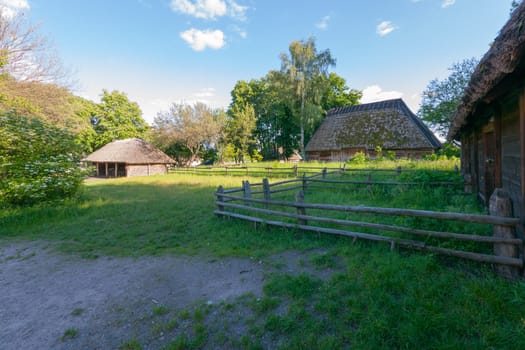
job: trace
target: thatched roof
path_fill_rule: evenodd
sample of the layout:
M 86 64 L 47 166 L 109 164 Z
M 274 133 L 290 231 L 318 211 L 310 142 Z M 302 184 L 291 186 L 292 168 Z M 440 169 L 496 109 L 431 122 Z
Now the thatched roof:
M 164 153 L 155 147 L 139 138 L 129 138 L 131 139 L 117 140 L 106 145 L 94 152 L 84 159 L 85 161 L 96 162 L 114 162 L 132 164 L 162 164 L 175 163 L 175 161 Z
M 467 124 L 469 116 L 474 114 L 479 106 L 483 104 L 488 104 L 495 100 L 506 86 L 510 87 L 523 80 L 523 74 L 525 66 L 525 2 L 522 2 L 514 11 L 510 19 L 503 27 L 489 50 L 481 60 L 476 68 L 466 89 L 463 97 L 454 115 L 447 137 L 450 140 L 457 138 L 461 128 Z
M 329 111 L 325 119 L 306 147 L 306 151 L 321 151 L 336 150 L 348 148 L 359 148 L 374 149 L 378 146 L 390 150 L 404 149 L 440 148 L 441 144 L 435 136 L 407 106 L 400 98 L 372 103 L 336 108 Z

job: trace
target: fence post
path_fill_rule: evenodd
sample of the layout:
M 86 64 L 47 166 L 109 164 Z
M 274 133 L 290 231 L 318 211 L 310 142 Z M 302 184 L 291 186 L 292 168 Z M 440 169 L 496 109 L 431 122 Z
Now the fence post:
M 397 176 L 400 176 L 402 171 L 402 170 L 401 166 L 398 166 L 396 170 L 397 174 Z
M 307 182 L 306 173 L 303 173 L 302 179 L 302 183 L 303 191 L 306 191 L 307 187 Z
M 264 178 L 262 183 L 263 185 L 264 200 L 268 202 L 271 201 L 271 195 L 269 182 L 267 178 Z M 268 208 L 269 204 L 270 203 L 265 203 L 266 208 Z
M 296 163 L 293 168 L 294 173 L 294 177 L 296 177 L 297 179 L 298 175 L 298 166 Z
M 501 188 L 497 188 L 490 197 L 489 204 L 489 210 L 491 215 L 506 217 L 512 217 L 512 201 L 508 193 Z M 494 243 L 494 254 L 497 256 L 503 256 L 513 258 L 518 258 L 518 249 L 516 245 L 503 243 Z M 519 268 L 505 265 L 496 265 L 495 268 L 496 272 L 503 277 L 512 279 L 519 277 Z M 501 225 L 494 225 L 493 231 L 494 237 L 511 238 L 516 238 L 515 228 Z
M 464 177 L 464 192 L 467 193 L 472 193 L 472 178 L 471 174 L 465 174 Z
M 304 204 L 304 192 L 300 189 L 296 194 L 296 204 L 297 214 L 300 215 L 306 215 L 306 210 L 302 204 Z M 307 225 L 307 220 L 299 218 L 297 222 L 299 226 L 300 225 Z
M 326 167 L 322 169 L 322 178 L 325 179 L 326 177 L 327 172 L 327 168 Z
M 222 185 L 219 185 L 217 191 L 217 201 L 219 202 L 223 202 L 223 198 L 222 194 L 224 193 L 224 190 Z M 224 206 L 222 204 L 218 204 L 218 210 L 220 211 L 224 211 Z
M 244 198 L 248 199 L 251 198 L 251 191 L 250 184 L 248 180 L 244 181 L 243 182 Z M 250 206 L 251 206 L 251 202 L 247 201 L 245 201 L 245 205 Z

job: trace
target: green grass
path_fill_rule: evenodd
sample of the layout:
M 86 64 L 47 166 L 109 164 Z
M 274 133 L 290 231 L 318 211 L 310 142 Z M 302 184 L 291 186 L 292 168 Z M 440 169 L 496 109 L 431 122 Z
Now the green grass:
M 214 192 L 219 184 L 228 188 L 239 187 L 241 178 L 179 175 L 88 182 L 80 200 L 61 204 L 0 210 L 0 242 L 5 243 L 18 240 L 40 240 L 57 243 L 58 249 L 88 257 L 103 255 L 126 256 L 171 254 L 198 254 L 219 256 L 249 256 L 263 259 L 271 254 L 292 249 L 315 252 L 304 258 L 303 265 L 311 264 L 315 271 L 293 275 L 278 271 L 267 276 L 262 296 L 248 295 L 238 299 L 212 305 L 199 304 L 180 310 L 152 309 L 152 314 L 166 317 L 159 329 L 167 340 L 166 349 L 233 348 L 252 349 L 398 349 L 525 349 L 525 282 L 511 282 L 494 276 L 490 266 L 405 250 L 391 252 L 389 246 L 376 243 L 272 228 L 258 228 L 237 220 L 225 220 L 214 216 Z M 315 202 L 467 212 L 481 212 L 474 197 L 462 194 L 451 188 L 363 186 L 347 186 L 325 191 L 307 190 L 306 201 Z M 436 229 L 444 228 L 442 222 L 393 217 L 391 223 Z M 465 232 L 485 232 L 487 227 L 457 224 L 447 228 Z M 121 349 L 140 349 L 144 339 L 133 339 L 121 345 Z M 78 329 L 64 331 L 63 340 L 77 337 Z M 414 169 L 436 168 L 436 162 L 413 165 Z M 329 279 L 322 279 L 315 274 L 329 270 L 335 271 Z M 341 213 L 346 220 L 354 218 L 351 214 Z M 252 183 L 261 182 L 256 178 L 248 178 Z M 285 200 L 294 194 L 282 194 Z
M 43 205 L 30 208 L 9 209 L 0 211 L 0 239 L 44 240 L 59 243 L 59 249 L 65 252 L 78 253 L 85 257 L 96 257 L 100 255 L 132 256 L 180 253 L 191 254 L 211 254 L 219 256 L 256 256 L 289 249 L 306 249 L 325 244 L 333 244 L 334 240 L 329 238 L 319 241 L 291 232 L 284 231 L 271 236 L 262 230 L 258 231 L 240 221 L 228 221 L 228 224 L 213 215 L 215 196 L 213 195 L 219 184 L 229 187 L 240 187 L 240 178 L 176 175 L 129 179 L 115 179 L 104 181 L 87 181 L 81 200 L 55 205 Z M 249 179 L 255 183 L 261 179 Z
M 65 330 L 61 338 L 62 341 L 65 341 L 76 338 L 77 337 L 79 333 L 78 329 L 74 328 L 69 328 Z

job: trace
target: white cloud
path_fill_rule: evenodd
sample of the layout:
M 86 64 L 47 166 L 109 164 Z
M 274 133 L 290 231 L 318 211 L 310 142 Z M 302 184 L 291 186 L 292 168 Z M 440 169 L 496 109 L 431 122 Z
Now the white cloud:
M 219 49 L 223 47 L 225 43 L 224 38 L 224 33 L 220 30 L 198 30 L 193 28 L 180 33 L 180 37 L 189 44 L 192 49 L 196 51 L 203 51 L 208 47 L 212 49 Z
M 236 2 L 232 0 L 228 0 L 229 10 L 229 15 L 233 18 L 243 21 L 247 20 L 246 19 L 246 13 L 248 9 L 248 7 L 237 4 Z
M 193 94 L 194 96 L 198 98 L 213 97 L 215 96 L 216 90 L 213 88 L 203 88 L 198 92 Z
M 231 27 L 230 25 L 230 29 L 237 33 L 242 39 L 246 39 L 248 36 L 248 35 L 247 31 L 243 28 L 240 27 L 236 25 L 232 25 Z
M 226 0 L 228 1 L 220 0 L 171 0 L 171 8 L 174 12 L 178 12 L 202 19 L 215 19 L 226 15 L 239 20 L 246 20 L 246 12 L 248 7 L 237 4 L 234 0 Z
M 25 10 L 29 10 L 30 8 L 29 4 L 27 0 L 0 0 L 0 8 L 1 14 L 3 18 L 12 18 L 17 15 L 20 11 Z
M 391 99 L 401 98 L 403 95 L 403 93 L 398 91 L 383 91 L 379 85 L 372 85 L 367 87 L 362 91 L 363 95 L 360 101 L 362 103 L 367 103 L 374 102 Z
M 443 0 L 442 4 L 441 5 L 442 8 L 446 8 L 450 6 L 454 5 L 456 0 Z
M 376 33 L 381 36 L 385 36 L 389 34 L 396 29 L 398 29 L 390 22 L 392 21 L 382 21 L 376 28 Z
M 330 16 L 325 16 L 321 18 L 321 19 L 317 24 L 316 22 L 316 26 L 318 29 L 325 30 L 328 28 L 328 23 L 330 19 Z
M 180 12 L 186 14 L 199 18 L 208 19 L 214 19 L 221 16 L 225 15 L 227 8 L 226 3 L 222 0 L 198 0 L 194 1 L 186 0 L 171 0 L 171 6 L 172 10 L 176 12 Z

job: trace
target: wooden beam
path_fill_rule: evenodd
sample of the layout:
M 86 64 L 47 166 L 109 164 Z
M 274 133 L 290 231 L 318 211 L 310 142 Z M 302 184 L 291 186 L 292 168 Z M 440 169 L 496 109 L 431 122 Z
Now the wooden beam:
M 502 188 L 502 108 L 497 102 L 494 106 L 494 124 L 495 146 L 495 156 L 494 163 L 495 173 L 494 184 L 495 188 Z
M 521 159 L 520 163 L 521 189 L 521 211 L 520 216 L 521 220 L 520 229 L 518 230 L 522 236 L 525 230 L 525 90 L 522 89 L 521 93 L 519 97 L 519 107 L 520 129 L 520 155 Z

